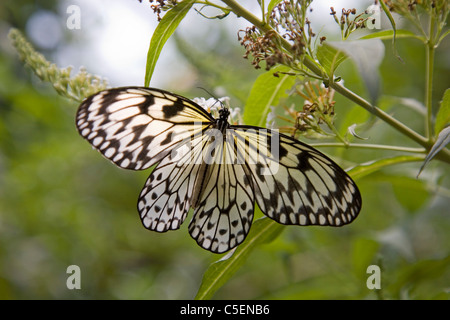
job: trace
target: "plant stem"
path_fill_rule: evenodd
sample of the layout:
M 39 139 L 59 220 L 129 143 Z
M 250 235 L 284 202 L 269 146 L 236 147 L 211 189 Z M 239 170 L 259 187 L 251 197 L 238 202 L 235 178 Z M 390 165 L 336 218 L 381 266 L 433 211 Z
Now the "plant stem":
M 306 67 L 321 78 L 324 83 L 328 85 L 336 91 L 350 100 L 354 102 L 385 122 L 401 133 L 405 135 L 428 150 L 430 150 L 433 145 L 432 141 L 422 136 L 404 124 L 375 106 L 373 106 L 367 101 L 348 89 L 328 78 L 327 74 L 321 69 L 313 59 L 308 56 L 305 56 L 302 62 Z M 255 26 L 262 32 L 273 32 L 277 34 L 275 30 L 267 23 L 261 20 L 239 4 L 236 0 L 221 0 L 239 17 L 243 17 L 244 18 Z M 437 159 L 450 163 L 450 151 L 443 149 L 434 157 Z M 292 45 L 280 36 L 279 39 L 284 49 L 292 53 Z M 434 44 L 433 49 L 430 53 L 434 53 Z
M 341 85 L 332 81 L 322 69 L 309 57 L 306 55 L 302 62 L 306 67 L 316 74 L 333 89 L 381 119 L 399 131 L 426 148 L 430 147 L 427 140 L 410 128 L 375 106 L 373 106 L 367 101 Z M 257 27 L 264 32 L 270 31 L 275 32 L 269 25 L 261 21 L 233 0 L 221 0 L 225 3 L 237 14 L 245 18 Z M 285 50 L 291 51 L 291 44 L 286 40 L 280 37 L 281 42 Z
M 434 138 L 432 124 L 432 97 L 433 75 L 434 60 L 435 46 L 434 42 L 435 24 L 435 18 L 433 14 L 430 15 L 430 20 L 428 40 L 426 44 L 426 68 L 425 91 L 425 104 L 427 111 L 425 123 L 425 131 L 429 142 L 432 143 L 434 142 Z
M 207 1 L 199 1 L 195 3 L 200 4 L 204 4 L 205 6 L 209 6 L 214 7 L 221 10 L 225 13 L 225 12 L 229 12 L 229 9 L 218 5 L 209 1 L 205 0 Z
M 413 153 L 421 153 L 425 154 L 426 153 L 426 149 L 422 148 L 411 148 L 399 146 L 382 145 L 374 144 L 351 143 L 346 144 L 342 143 L 311 143 L 310 146 L 315 147 L 345 147 L 369 149 L 388 150 L 393 151 Z

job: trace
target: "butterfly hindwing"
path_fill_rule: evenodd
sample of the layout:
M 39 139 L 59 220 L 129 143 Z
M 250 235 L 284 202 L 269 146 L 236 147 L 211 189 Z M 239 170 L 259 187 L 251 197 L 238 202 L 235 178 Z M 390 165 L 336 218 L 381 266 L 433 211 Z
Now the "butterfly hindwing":
M 138 209 L 143 224 L 148 229 L 160 232 L 177 229 L 185 219 L 192 204 L 191 202 L 196 181 L 198 181 L 201 164 L 202 151 L 205 143 L 203 135 L 196 135 L 189 146 L 182 144 L 170 152 L 156 167 L 150 175 L 139 197 L 138 204 Z
M 228 131 L 220 143 L 215 144 L 214 156 L 206 171 L 203 188 L 192 220 L 189 226 L 189 232 L 199 245 L 206 249 L 216 253 L 223 253 L 235 247 L 244 241 L 249 231 L 253 219 L 255 198 L 250 174 L 244 163 L 238 163 L 237 159 L 242 157 L 236 154 L 236 150 L 231 142 L 233 137 L 232 131 Z M 206 150 L 208 154 L 212 144 Z M 209 154 L 203 157 L 208 160 Z

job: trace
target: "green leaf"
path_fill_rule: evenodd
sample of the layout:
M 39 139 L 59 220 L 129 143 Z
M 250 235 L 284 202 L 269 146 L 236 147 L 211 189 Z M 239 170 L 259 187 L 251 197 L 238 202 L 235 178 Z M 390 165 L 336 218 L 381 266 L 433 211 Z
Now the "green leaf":
M 186 0 L 179 3 L 165 14 L 159 23 L 152 36 L 147 56 L 146 72 L 145 77 L 145 86 L 149 86 L 152 75 L 158 59 L 164 45 L 176 29 L 189 10 L 195 2 L 195 0 Z
M 271 13 L 275 7 L 276 6 L 283 0 L 271 0 L 268 6 L 266 15 L 266 19 L 268 22 Z
M 339 125 L 339 131 L 341 135 L 345 135 L 349 133 L 349 128 L 356 124 L 358 128 L 363 128 L 363 130 L 367 130 L 367 127 L 371 125 L 367 122 L 370 118 L 370 114 L 365 110 L 359 106 L 354 106 L 349 110 L 345 112 L 345 118 L 342 119 Z
M 394 193 L 397 199 L 403 207 L 407 209 L 408 211 L 413 212 L 421 208 L 428 199 L 429 197 L 429 193 L 426 185 L 423 181 L 412 178 L 405 176 L 395 176 L 391 175 L 385 178 L 392 184 Z
M 393 165 L 402 163 L 411 162 L 422 161 L 424 157 L 416 156 L 398 156 L 390 158 L 372 161 L 358 165 L 347 171 L 354 180 L 359 179 L 363 177 L 379 170 L 385 167 Z
M 375 256 L 378 251 L 380 244 L 376 241 L 372 239 L 359 238 L 355 240 L 353 244 L 352 255 L 352 263 L 355 275 L 359 278 L 366 278 L 367 276 L 366 271 L 368 266 L 372 264 Z
M 395 21 L 389 9 L 384 2 L 384 0 L 380 0 L 380 4 L 384 12 L 388 18 L 390 22 L 393 29 L 392 45 L 393 53 L 402 63 L 403 61 L 397 52 L 396 43 L 396 38 L 397 34 L 396 25 Z
M 243 118 L 245 124 L 248 125 L 265 126 L 267 115 L 269 114 L 271 106 L 277 106 L 279 102 L 279 99 L 288 95 L 287 90 L 291 89 L 295 82 L 296 76 L 291 75 L 280 72 L 291 72 L 290 68 L 284 66 L 280 66 L 260 75 L 256 80 L 252 88 L 249 96 L 246 102 Z M 275 71 L 280 75 L 278 77 L 274 76 Z
M 387 291 L 396 293 L 399 297 L 406 290 L 413 291 L 422 285 L 430 282 L 435 279 L 440 279 L 441 287 L 435 290 L 441 290 L 446 288 L 445 274 L 448 273 L 450 266 L 450 256 L 439 259 L 421 260 L 414 264 L 402 268 L 396 271 L 398 275 L 395 279 L 395 281 L 388 285 Z
M 244 263 L 253 249 L 262 244 L 271 242 L 285 228 L 270 218 L 265 217 L 255 221 L 252 226 L 249 234 L 246 239 L 230 256 L 228 255 L 209 266 L 203 276 L 202 282 L 195 298 L 195 299 L 202 300 L 210 299 L 219 288 L 223 286 Z
M 390 22 L 393 29 L 394 35 L 394 37 L 395 39 L 396 27 L 395 21 L 389 9 L 384 2 L 384 0 L 380 0 L 380 3 L 381 7 L 388 18 Z
M 450 126 L 445 128 L 439 133 L 439 134 L 435 143 L 426 157 L 423 164 L 422 165 L 417 176 L 418 177 L 424 168 L 431 159 L 444 148 L 446 147 L 446 145 L 450 143 Z
M 375 32 L 364 36 L 358 39 L 360 40 L 377 39 L 385 40 L 389 40 L 394 38 L 394 36 L 397 38 L 415 38 L 420 40 L 424 39 L 410 31 L 406 30 L 397 30 L 394 34 L 394 30 L 382 30 L 384 31 Z
M 330 77 L 334 74 L 334 72 L 341 63 L 348 58 L 347 54 L 342 50 L 338 49 L 331 45 L 325 42 L 317 48 L 316 57 L 319 62 L 326 72 Z
M 378 70 L 385 55 L 385 48 L 383 42 L 379 39 L 371 39 L 367 40 L 343 41 L 331 41 L 327 44 L 343 52 L 354 61 L 371 97 L 373 104 L 377 101 L 380 89 L 380 78 Z
M 442 131 L 442 130 L 446 125 L 450 123 L 450 88 L 444 92 L 444 93 L 440 106 L 439 110 L 436 116 L 435 129 L 435 134 L 437 134 Z

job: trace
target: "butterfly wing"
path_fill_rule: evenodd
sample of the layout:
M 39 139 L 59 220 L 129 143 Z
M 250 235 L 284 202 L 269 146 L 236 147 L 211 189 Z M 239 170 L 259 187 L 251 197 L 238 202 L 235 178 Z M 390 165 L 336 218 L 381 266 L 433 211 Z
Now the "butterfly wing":
M 77 112 L 76 123 L 79 133 L 107 158 L 120 167 L 128 169 L 141 170 L 148 168 L 161 160 L 182 141 L 200 133 L 215 121 L 210 114 L 193 102 L 185 98 L 162 90 L 142 87 L 124 87 L 105 90 L 91 96 L 83 101 Z
M 253 216 L 255 199 L 247 166 L 236 164 L 234 152 L 226 142 L 211 142 L 211 131 L 219 132 L 211 128 L 200 135 L 196 135 L 192 141 L 181 144 L 166 156 L 155 168 L 148 179 L 139 197 L 138 206 L 142 221 L 145 227 L 151 230 L 162 232 L 173 229 L 178 229 L 185 219 L 190 207 L 195 207 L 193 218 L 189 226 L 189 232 L 201 247 L 216 253 L 221 253 L 227 251 L 241 243 L 249 232 Z M 200 193 L 194 196 L 195 191 Z
M 282 224 L 293 225 L 321 225 L 340 226 L 349 223 L 355 219 L 360 211 L 362 202 L 358 188 L 351 178 L 335 163 L 329 158 L 315 149 L 295 139 L 271 130 L 249 126 L 234 126 L 237 148 L 246 155 L 246 163 L 252 177 L 255 188 L 255 195 L 258 205 L 264 214 Z
M 160 232 L 164 232 L 169 230 L 178 229 L 185 218 L 191 206 L 196 183 L 202 178 L 200 172 L 202 157 L 202 152 L 207 142 L 202 135 L 197 135 L 191 140 L 179 145 L 175 148 L 158 164 L 149 177 L 139 197 L 138 204 L 138 210 L 140 214 L 143 225 L 148 229 Z
M 234 138 L 232 131 L 227 131 L 224 140 L 219 143 L 210 144 L 205 149 L 204 160 L 213 154 L 211 162 L 207 168 L 199 200 L 196 206 L 193 218 L 189 226 L 189 232 L 201 247 L 216 253 L 223 253 L 242 243 L 248 234 L 253 218 L 255 200 L 250 173 L 244 163 L 237 163 L 243 156 L 238 154 L 232 143 Z M 209 136 L 206 132 L 205 137 Z

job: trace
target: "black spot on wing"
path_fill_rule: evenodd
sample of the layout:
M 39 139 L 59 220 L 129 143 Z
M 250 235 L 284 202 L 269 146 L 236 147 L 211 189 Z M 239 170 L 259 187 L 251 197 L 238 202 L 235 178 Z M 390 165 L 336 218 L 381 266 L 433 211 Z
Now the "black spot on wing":
M 183 104 L 179 101 L 176 102 L 179 102 L 172 105 L 166 105 L 162 107 L 162 112 L 164 113 L 164 117 L 165 119 L 169 119 L 175 116 L 184 109 L 184 108 Z
M 144 114 L 148 114 L 148 108 L 153 105 L 154 105 L 155 101 L 153 96 L 151 95 L 145 95 L 145 102 L 138 105 L 139 108 L 141 113 Z
M 308 170 L 312 170 L 312 168 L 309 162 L 309 160 L 311 157 L 307 152 L 303 151 L 301 151 L 297 156 L 297 158 L 299 162 L 299 167 L 298 167 L 302 172 L 306 172 Z
M 279 157 L 280 159 L 286 156 L 287 156 L 288 152 L 286 148 L 281 145 L 280 144 L 279 151 Z
M 280 159 L 288 155 L 288 151 L 280 142 L 280 136 L 278 132 L 272 131 L 272 133 L 267 135 L 267 140 L 266 144 L 271 156 L 276 156 Z
M 170 144 L 168 143 L 172 142 L 172 135 L 168 132 L 166 135 L 165 139 L 161 141 L 161 143 L 159 144 L 163 145 Z

